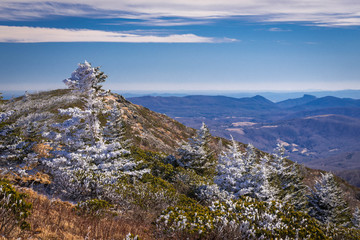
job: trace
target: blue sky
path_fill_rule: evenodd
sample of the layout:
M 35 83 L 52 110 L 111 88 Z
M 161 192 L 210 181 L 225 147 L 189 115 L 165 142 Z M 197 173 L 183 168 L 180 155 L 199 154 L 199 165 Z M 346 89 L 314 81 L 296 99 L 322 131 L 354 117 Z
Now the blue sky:
M 201 1 L 189 0 L 91 0 L 85 1 L 75 0 L 1 0 L 0 5 L 0 90 L 45 90 L 65 87 L 61 80 L 69 77 L 79 62 L 89 61 L 94 66 L 99 66 L 109 77 L 104 88 L 129 91 L 190 91 L 194 90 L 243 91 L 255 90 L 260 91 L 290 91 L 360 89 L 360 2 L 356 0 L 281 0 L 277 1 L 263 0 L 254 1 L 248 0 L 205 0 Z

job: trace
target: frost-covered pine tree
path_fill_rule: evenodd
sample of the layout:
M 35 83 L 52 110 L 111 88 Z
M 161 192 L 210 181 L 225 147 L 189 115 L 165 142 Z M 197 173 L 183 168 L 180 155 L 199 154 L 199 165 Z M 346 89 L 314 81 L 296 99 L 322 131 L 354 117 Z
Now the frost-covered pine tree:
M 86 60 L 84 64 L 79 64 L 78 68 L 72 73 L 71 77 L 64 80 L 63 82 L 71 89 L 76 92 L 82 94 L 85 107 L 85 111 L 87 111 L 87 117 L 83 118 L 89 128 L 90 137 L 93 141 L 93 145 L 95 143 L 94 140 L 101 137 L 99 132 L 100 124 L 98 117 L 99 112 L 102 107 L 102 102 L 98 98 L 99 94 L 103 92 L 101 88 L 100 82 L 104 82 L 107 77 L 104 73 L 100 71 L 99 67 L 94 68 Z
M 353 214 L 352 221 L 353 224 L 355 228 L 360 229 L 360 209 L 357 207 L 354 212 Z
M 292 204 L 296 209 L 301 210 L 305 210 L 307 205 L 306 190 L 306 186 L 302 183 L 303 177 L 301 173 L 300 173 L 296 164 L 292 164 L 286 161 L 285 150 L 282 144 L 278 144 L 273 155 L 273 159 L 269 162 L 270 166 L 271 176 L 273 182 L 274 182 L 278 189 L 276 194 L 276 198 L 284 202 Z
M 309 214 L 317 219 L 323 223 L 327 224 L 331 223 L 340 225 L 349 223 L 349 216 L 347 204 L 342 197 L 343 193 L 335 180 L 334 176 L 330 173 L 322 174 L 321 180 L 316 181 L 314 186 L 314 190 L 310 190 L 312 194 L 309 197 L 310 210 Z
M 61 187 L 66 195 L 76 199 L 90 197 L 97 197 L 105 192 L 104 188 L 114 183 L 121 177 L 125 175 L 140 176 L 148 170 L 140 171 L 133 170 L 137 164 L 131 159 L 126 157 L 129 153 L 122 144 L 122 137 L 117 133 L 122 131 L 116 128 L 121 126 L 121 112 L 115 104 L 104 109 L 104 104 L 99 93 L 101 90 L 98 83 L 104 80 L 106 75 L 100 73 L 98 68 L 92 68 L 90 64 L 86 62 L 84 64 L 80 64 L 69 79 L 64 80 L 65 84 L 75 91 L 80 92 L 84 103 L 84 109 L 77 107 L 63 109 L 59 109 L 59 114 L 67 119 L 63 122 L 53 125 L 53 131 L 42 134 L 52 141 L 52 159 L 43 159 L 42 163 L 46 166 L 56 180 L 55 182 Z M 106 117 L 106 123 L 104 127 L 101 126 L 99 119 L 100 114 Z
M 227 152 L 222 153 L 219 157 L 217 168 L 217 174 L 214 179 L 214 182 L 220 190 L 225 191 L 232 195 L 235 198 L 245 195 L 261 200 L 273 200 L 274 192 L 275 191 L 268 180 L 270 173 L 267 168 L 267 159 L 263 159 L 260 165 L 257 161 L 257 157 L 253 145 L 249 144 L 248 145 L 244 154 L 239 149 L 238 145 L 234 139 L 232 139 L 232 143 Z
M 214 179 L 214 183 L 222 190 L 228 192 L 236 197 L 240 195 L 239 191 L 241 179 L 245 171 L 244 166 L 244 154 L 239 149 L 238 145 L 232 137 L 232 144 L 229 146 L 227 151 L 222 153 L 219 157 L 217 166 L 216 171 L 217 169 L 217 174 Z
M 209 131 L 205 123 L 202 123 L 201 129 L 197 131 L 197 135 L 193 138 L 189 139 L 189 142 L 181 147 L 178 151 L 178 155 L 181 157 L 178 161 L 178 164 L 183 167 L 193 169 L 198 173 L 201 174 L 208 171 L 213 167 L 214 163 L 213 157 L 208 145 L 211 136 Z

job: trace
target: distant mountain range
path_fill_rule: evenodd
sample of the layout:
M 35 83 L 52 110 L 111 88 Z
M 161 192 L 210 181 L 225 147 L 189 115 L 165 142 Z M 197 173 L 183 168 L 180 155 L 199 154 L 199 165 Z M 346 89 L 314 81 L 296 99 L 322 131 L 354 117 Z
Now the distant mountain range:
M 341 172 L 351 170 L 352 179 L 346 179 L 360 187 L 360 180 L 353 176 L 360 175 L 360 154 L 356 153 L 360 150 L 360 100 L 348 98 L 340 98 L 331 96 L 319 97 L 306 94 L 302 97 L 286 100 L 275 103 L 259 95 L 252 97 L 236 98 L 221 96 L 202 96 L 168 97 L 152 96 L 129 98 L 131 102 L 144 106 L 154 111 L 163 113 L 190 127 L 198 128 L 203 121 L 208 125 L 214 135 L 229 138 L 231 134 L 236 140 L 246 143 L 252 143 L 258 148 L 270 153 L 279 141 L 286 145 L 290 158 L 309 166 L 332 171 Z M 347 161 L 346 157 L 353 153 L 352 161 Z M 347 174 L 342 176 L 346 178 Z
M 279 91 L 271 92 L 249 91 L 243 91 L 245 92 L 237 91 L 200 91 L 198 90 L 188 91 L 137 91 L 115 90 L 111 91 L 122 95 L 127 98 L 147 96 L 178 97 L 182 97 L 192 95 L 219 96 L 224 96 L 236 98 L 252 97 L 256 95 L 262 96 L 274 102 L 278 102 L 283 101 L 288 99 L 299 98 L 304 95 L 310 95 L 318 97 L 332 96 L 342 98 L 347 98 L 360 99 L 360 90 L 348 90 L 326 91 L 314 91 L 316 90 L 308 91 L 289 92 Z M 0 91 L 5 99 L 9 99 L 12 97 L 18 97 L 24 95 L 24 90 L 8 90 L 0 89 Z M 29 90 L 28 93 L 35 93 L 39 92 L 39 90 Z

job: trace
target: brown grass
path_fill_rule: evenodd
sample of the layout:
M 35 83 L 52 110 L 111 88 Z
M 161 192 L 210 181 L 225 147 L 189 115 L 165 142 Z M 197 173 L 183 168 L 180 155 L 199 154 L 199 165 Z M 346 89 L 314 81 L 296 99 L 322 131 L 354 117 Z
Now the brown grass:
M 50 144 L 44 143 L 40 143 L 36 144 L 33 148 L 33 151 L 37 154 L 38 154 L 39 159 L 40 158 L 44 157 L 46 158 L 50 157 L 49 151 L 52 150 L 52 147 L 48 145 Z
M 143 239 L 155 239 L 153 235 L 153 227 L 149 220 L 125 215 L 117 216 L 113 214 L 109 214 L 102 216 L 79 215 L 79 214 L 74 208 L 73 204 L 59 200 L 49 200 L 46 196 L 41 195 L 30 189 L 24 188 L 19 189 L 28 194 L 28 201 L 33 204 L 32 214 L 28 220 L 31 226 L 31 231 L 22 233 L 23 239 L 95 239 L 122 239 L 130 232 L 135 235 L 137 235 Z

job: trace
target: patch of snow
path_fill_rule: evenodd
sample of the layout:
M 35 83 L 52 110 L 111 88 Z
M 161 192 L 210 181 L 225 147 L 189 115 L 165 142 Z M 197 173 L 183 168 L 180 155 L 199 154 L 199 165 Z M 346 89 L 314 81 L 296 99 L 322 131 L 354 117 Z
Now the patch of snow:
M 242 128 L 228 128 L 224 130 L 235 132 L 239 134 L 244 135 L 245 134 Z
M 256 125 L 256 123 L 252 122 L 236 122 L 232 123 L 233 126 L 238 127 L 241 126 L 239 127 L 249 126 Z

